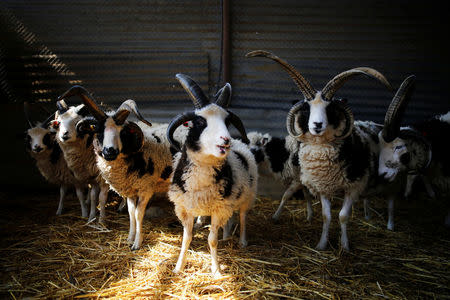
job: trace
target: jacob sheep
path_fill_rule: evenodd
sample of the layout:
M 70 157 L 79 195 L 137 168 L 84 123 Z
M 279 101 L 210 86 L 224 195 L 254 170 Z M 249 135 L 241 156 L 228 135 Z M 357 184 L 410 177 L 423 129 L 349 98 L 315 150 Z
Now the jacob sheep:
M 84 200 L 84 191 L 86 186 L 75 178 L 71 172 L 64 158 L 60 147 L 55 138 L 56 132 L 49 126 L 54 117 L 54 113 L 42 123 L 33 124 L 30 119 L 29 112 L 28 103 L 24 103 L 24 107 L 25 115 L 30 127 L 26 132 L 26 147 L 31 157 L 35 160 L 37 168 L 43 177 L 49 182 L 60 186 L 60 197 L 56 215 L 61 215 L 63 209 L 65 196 L 69 188 L 74 187 L 81 206 L 82 217 L 87 217 L 88 215 Z
M 57 131 L 57 141 L 61 148 L 68 166 L 76 179 L 84 184 L 91 186 L 90 193 L 90 205 L 89 222 L 95 218 L 96 214 L 97 199 L 99 200 L 100 208 L 100 213 L 99 222 L 103 224 L 105 217 L 105 206 L 109 189 L 107 185 L 101 177 L 95 161 L 95 155 L 93 151 L 93 135 L 84 133 L 82 119 L 87 116 L 89 112 L 87 108 L 83 104 L 69 107 L 64 101 L 65 95 L 63 94 L 57 102 L 58 111 L 55 116 Z
M 147 204 L 154 194 L 166 194 L 169 186 L 169 177 L 172 171 L 172 157 L 170 145 L 165 136 L 168 124 L 163 124 L 152 128 L 150 123 L 143 118 L 138 109 L 134 100 L 125 100 L 116 111 L 104 112 L 96 103 L 90 94 L 82 86 L 74 86 L 67 92 L 65 96 L 80 96 L 84 104 L 90 111 L 93 117 L 88 117 L 81 121 L 82 132 L 94 134 L 94 146 L 97 166 L 102 177 L 111 188 L 127 200 L 127 204 L 130 220 L 130 226 L 128 239 L 132 250 L 139 249 L 143 241 L 142 224 Z M 132 111 L 141 122 L 136 123 L 127 120 Z
M 288 134 L 301 142 L 299 151 L 300 179 L 312 194 L 320 197 L 322 206 L 323 226 L 320 240 L 316 247 L 321 250 L 325 249 L 328 243 L 328 235 L 331 218 L 331 207 L 330 198 L 340 194 L 344 194 L 344 202 L 339 214 L 341 229 L 341 247 L 345 250 L 349 249 L 347 233 L 347 225 L 353 202 L 357 200 L 362 192 L 376 179 L 378 159 L 378 134 L 382 126 L 369 122 L 354 121 L 353 114 L 345 102 L 333 98 L 338 89 L 347 81 L 354 76 L 363 74 L 376 79 L 392 90 L 391 86 L 384 76 L 374 69 L 365 67 L 356 68 L 342 72 L 329 81 L 321 91 L 316 91 L 306 79 L 285 61 L 268 52 L 259 50 L 248 53 L 246 57 L 254 57 L 258 56 L 270 58 L 278 63 L 286 70 L 297 85 L 305 98 L 293 106 L 288 113 L 286 123 Z
M 174 159 L 174 170 L 171 176 L 172 180 L 168 194 L 170 199 L 175 205 L 175 212 L 184 227 L 182 246 L 174 272 L 178 273 L 184 268 L 186 260 L 186 253 L 192 239 L 192 230 L 195 216 L 211 216 L 211 225 L 208 240 L 212 257 L 211 270 L 215 277 L 220 275 L 217 257 L 218 229 L 222 227 L 231 219 L 233 212 L 238 210 L 240 214 L 240 243 L 243 247 L 247 245 L 246 234 L 246 216 L 255 198 L 258 176 L 256 162 L 248 147 L 242 142 L 231 137 L 227 128 L 230 123 L 238 129 L 244 142 L 248 142 L 244 127 L 240 119 L 230 111 L 225 108 L 231 99 L 231 87 L 228 83 L 220 90 L 214 103 L 210 103 L 207 97 L 198 85 L 188 76 L 177 73 L 176 78 L 189 95 L 196 109 L 192 112 L 186 112 L 175 117 L 168 126 L 167 135 L 171 144 L 179 150 Z M 173 133 L 177 127 L 186 123 L 189 128 L 185 143 L 181 148 L 180 144 L 173 139 Z M 227 231 L 228 225 L 223 230 Z

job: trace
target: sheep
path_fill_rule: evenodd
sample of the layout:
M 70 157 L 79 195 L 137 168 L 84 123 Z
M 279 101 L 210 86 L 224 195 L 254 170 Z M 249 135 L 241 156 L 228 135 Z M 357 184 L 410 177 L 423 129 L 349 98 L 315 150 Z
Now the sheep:
M 196 109 L 192 112 L 185 112 L 175 117 L 168 126 L 167 135 L 169 141 L 179 152 L 175 156 L 173 164 L 174 170 L 171 176 L 171 183 L 168 194 L 169 198 L 175 205 L 175 213 L 184 226 L 182 246 L 174 271 L 178 273 L 183 270 L 186 262 L 186 253 L 192 239 L 192 230 L 195 216 L 211 216 L 211 225 L 208 240 L 212 259 L 211 266 L 212 274 L 216 277 L 220 276 L 217 254 L 218 233 L 219 227 L 223 227 L 232 216 L 234 211 L 239 210 L 240 216 L 240 237 L 239 242 L 242 247 L 247 246 L 246 233 L 246 216 L 253 203 L 256 194 L 258 175 L 256 162 L 247 145 L 248 141 L 243 124 L 237 116 L 225 108 L 231 99 L 231 85 L 227 83 L 218 93 L 216 102 L 211 103 L 198 85 L 189 77 L 183 74 L 177 74 L 176 78 L 189 95 Z M 173 139 L 173 133 L 177 127 L 185 123 L 189 126 L 188 133 L 183 147 Z M 227 127 L 230 123 L 237 128 L 240 133 L 243 142 L 231 138 Z M 229 235 L 229 223 L 224 228 L 224 236 Z
M 80 202 L 82 217 L 87 217 L 87 209 L 84 202 L 84 191 L 86 187 L 73 176 L 62 154 L 61 149 L 55 138 L 56 132 L 49 126 L 54 117 L 54 113 L 43 122 L 34 124 L 30 121 L 28 103 L 24 103 L 24 107 L 25 115 L 30 127 L 26 132 L 26 147 L 29 154 L 35 161 L 37 167 L 42 176 L 49 182 L 60 186 L 60 197 L 56 215 L 61 215 L 63 210 L 64 202 L 67 191 L 71 187 L 75 187 L 77 196 Z
M 131 249 L 136 250 L 140 248 L 143 240 L 142 225 L 147 204 L 154 194 L 166 194 L 169 186 L 169 176 L 172 171 L 172 156 L 170 145 L 165 136 L 168 124 L 162 124 L 153 128 L 150 123 L 143 118 L 139 111 L 135 102 L 131 99 L 124 101 L 116 111 L 104 112 L 96 103 L 90 94 L 82 86 L 74 86 L 64 95 L 69 96 L 80 96 L 84 104 L 89 110 L 93 117 L 88 117 L 82 120 L 79 126 L 85 134 L 94 134 L 94 149 L 97 167 L 101 175 L 110 188 L 127 200 L 130 223 L 128 242 L 132 245 Z M 136 123 L 126 120 L 132 111 L 141 122 Z
M 83 124 L 82 119 L 88 115 L 89 111 L 86 106 L 82 104 L 77 106 L 73 106 L 69 107 L 65 102 L 66 95 L 64 94 L 58 98 L 57 105 L 58 110 L 55 115 L 57 132 L 57 141 L 61 148 L 68 166 L 76 179 L 86 185 L 90 184 L 90 210 L 88 222 L 94 221 L 96 214 L 96 205 L 98 199 L 100 206 L 99 224 L 103 224 L 105 220 L 105 206 L 109 189 L 107 185 L 100 175 L 95 160 L 95 155 L 93 151 L 93 135 L 84 133 L 82 126 Z
M 339 219 L 341 227 L 341 238 L 340 242 L 342 249 L 348 251 L 349 247 L 347 232 L 347 225 L 352 205 L 366 188 L 374 182 L 377 176 L 377 166 L 379 151 L 377 146 L 379 130 L 383 127 L 370 121 L 355 121 L 352 112 L 345 102 L 333 98 L 338 89 L 347 81 L 354 76 L 363 74 L 376 79 L 391 90 L 391 86 L 385 77 L 380 73 L 372 68 L 362 67 L 352 69 L 342 72 L 329 81 L 321 91 L 316 91 L 306 79 L 285 61 L 266 51 L 257 50 L 248 53 L 246 57 L 267 57 L 277 62 L 286 70 L 297 85 L 305 98 L 293 106 L 287 114 L 286 125 L 289 135 L 301 142 L 299 151 L 300 177 L 301 182 L 314 195 L 320 197 L 322 207 L 323 223 L 321 238 L 316 248 L 323 251 L 328 243 L 328 235 L 331 216 L 330 198 L 339 194 L 344 194 L 344 202 L 339 214 Z
M 252 152 L 258 165 L 259 176 L 268 176 L 282 182 L 286 189 L 283 194 L 281 202 L 278 208 L 272 217 L 273 221 L 278 221 L 285 203 L 289 199 L 294 196 L 297 192 L 302 191 L 307 203 L 307 220 L 311 221 L 313 215 L 312 202 L 312 198 L 308 191 L 304 189 L 299 178 L 300 170 L 298 156 L 299 146 L 300 142 L 289 135 L 283 138 L 273 137 L 267 133 L 263 134 L 258 132 L 249 132 L 248 136 L 250 143 L 249 145 Z
M 432 198 L 436 197 L 432 185 L 441 191 L 445 193 L 450 191 L 450 159 L 448 158 L 446 142 L 450 137 L 450 126 L 449 113 L 419 123 L 404 127 L 400 127 L 400 124 L 404 110 L 410 97 L 403 99 L 397 96 L 393 98 L 399 103 L 392 102 L 386 115 L 384 130 L 380 134 L 380 147 L 379 174 L 391 182 L 397 182 L 406 178 L 406 187 L 405 196 L 410 195 L 412 184 L 416 177 L 420 177 L 424 182 L 428 195 Z M 414 84 L 414 77 L 410 75 L 402 84 L 399 90 L 405 90 L 410 93 Z M 389 214 L 388 229 L 393 229 L 394 225 L 393 215 L 394 197 L 389 198 Z M 446 223 L 450 215 L 450 212 L 446 218 Z

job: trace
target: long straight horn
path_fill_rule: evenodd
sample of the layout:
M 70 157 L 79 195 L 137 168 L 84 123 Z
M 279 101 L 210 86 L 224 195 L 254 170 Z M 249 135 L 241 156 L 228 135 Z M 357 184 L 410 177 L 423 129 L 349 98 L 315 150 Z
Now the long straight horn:
M 334 95 L 344 84 L 346 82 L 353 77 L 357 75 L 365 75 L 375 79 L 379 81 L 384 85 L 391 91 L 393 90 L 392 86 L 388 81 L 383 74 L 372 68 L 364 67 L 358 67 L 342 72 L 329 81 L 326 85 L 322 90 L 322 95 L 323 99 L 327 101 L 331 101 Z
M 34 127 L 34 126 L 31 120 L 30 115 L 30 106 L 28 102 L 26 100 L 24 103 L 24 111 L 25 117 L 30 127 L 30 128 Z
M 117 110 L 113 118 L 121 124 L 123 124 L 128 116 L 128 114 L 124 117 L 122 117 L 122 115 L 121 111 L 126 110 L 124 111 L 133 112 L 138 119 L 144 123 L 149 126 L 153 125 L 143 117 L 139 111 L 137 107 L 137 105 L 135 101 L 131 99 L 127 99 L 129 100 L 124 101 Z M 121 115 L 121 117 L 118 116 Z
M 294 67 L 289 64 L 284 60 L 271 53 L 267 51 L 259 50 L 255 50 L 257 51 L 252 51 L 246 54 L 246 58 L 253 57 L 265 57 L 273 60 L 281 65 L 288 73 L 300 90 L 305 98 L 309 101 L 315 98 L 316 91 L 311 85 Z
M 95 101 L 93 99 L 89 92 L 83 87 L 78 85 L 75 85 L 68 90 L 62 95 L 58 98 L 58 100 L 67 98 L 73 96 L 79 96 L 91 113 L 97 120 L 105 120 L 107 117 L 103 110 L 99 108 Z
M 216 98 L 215 104 L 216 104 L 224 108 L 226 108 L 230 105 L 231 101 L 232 89 L 230 84 L 226 82 L 225 86 L 220 89 L 215 96 Z
M 186 75 L 178 73 L 177 75 L 176 73 L 176 78 L 180 83 L 185 90 L 189 95 L 196 109 L 200 109 L 209 104 L 210 104 L 209 100 L 208 99 L 204 93 L 201 88 L 193 79 Z
M 400 124 L 404 114 L 405 109 L 409 102 L 415 86 L 415 76 L 411 75 L 404 80 L 393 98 L 389 106 L 385 116 L 384 125 L 382 135 L 385 142 L 390 142 L 394 140 L 399 134 L 400 130 Z

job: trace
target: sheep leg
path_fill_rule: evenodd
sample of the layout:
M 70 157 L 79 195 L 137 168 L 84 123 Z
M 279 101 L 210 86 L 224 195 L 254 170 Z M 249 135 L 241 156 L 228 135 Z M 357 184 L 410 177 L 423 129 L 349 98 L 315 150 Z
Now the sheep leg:
M 366 196 L 363 200 L 364 208 L 364 212 L 365 218 L 366 220 L 370 220 L 371 216 L 370 211 L 370 202 L 368 198 Z
M 183 219 L 180 218 L 181 221 L 183 225 L 183 236 L 182 245 L 176 266 L 174 270 L 173 271 L 174 273 L 178 273 L 184 269 L 186 261 L 186 253 L 192 240 L 192 232 L 194 220 L 194 217 L 185 213 L 181 215 L 183 215 Z
M 81 208 L 82 213 L 82 217 L 84 218 L 88 217 L 88 212 L 87 207 L 85 203 L 84 196 L 84 189 L 79 187 L 76 187 L 75 190 L 76 190 L 76 194 L 78 198 Z
M 241 247 L 241 248 L 245 248 L 248 245 L 246 233 L 246 225 L 248 209 L 248 206 L 246 206 L 240 208 L 240 236 L 239 243 Z
M 194 229 L 196 229 L 196 230 L 202 227 L 205 222 L 206 217 L 204 216 L 198 216 L 196 219 L 196 221 L 194 225 Z
M 302 184 L 298 182 L 292 182 L 288 188 L 287 188 L 282 197 L 281 203 L 280 203 L 278 208 L 272 217 L 272 218 L 274 221 L 278 221 L 281 214 L 283 208 L 287 200 L 291 198 L 295 192 L 301 188 L 302 188 Z
M 307 220 L 309 223 L 312 219 L 313 215 L 312 200 L 312 196 L 306 188 L 303 189 L 305 200 L 306 198 L 307 206 Z
M 427 192 L 428 196 L 433 199 L 436 197 L 436 194 L 432 187 L 432 186 L 428 178 L 424 176 L 422 176 L 423 181 Z
M 92 185 L 90 192 L 90 203 L 91 201 L 90 208 L 90 212 L 88 220 L 88 222 L 93 221 L 91 220 L 95 219 L 96 214 L 96 210 L 97 200 L 99 193 L 99 186 L 97 185 Z
M 122 212 L 127 204 L 127 199 L 123 198 L 122 198 L 122 200 L 118 208 L 118 212 Z
M 225 240 L 231 237 L 231 231 L 233 227 L 234 223 L 234 215 L 232 215 L 228 220 L 226 224 L 224 225 L 223 230 L 223 234 L 222 239 Z
M 132 244 L 134 242 L 136 231 L 136 221 L 135 217 L 136 203 L 136 199 L 128 198 L 127 199 L 127 204 L 130 222 L 129 233 L 128 238 L 127 240 L 129 244 Z
M 393 229 L 394 231 L 394 202 L 395 196 L 393 195 L 388 195 L 388 216 L 387 229 L 392 231 Z
M 343 250 L 349 251 L 349 245 L 347 233 L 347 225 L 351 211 L 354 197 L 351 195 L 345 195 L 343 205 L 339 213 L 339 219 L 341 227 L 341 246 Z
M 405 198 L 409 198 L 411 195 L 412 191 L 412 187 L 414 182 L 418 175 L 407 175 L 407 180 L 405 190 L 404 196 Z
M 64 204 L 64 200 L 68 187 L 65 185 L 61 185 L 60 188 L 60 198 L 57 210 L 56 215 L 61 215 L 62 213 L 63 208 Z
M 216 278 L 221 276 L 219 268 L 218 260 L 217 256 L 218 234 L 219 229 L 221 226 L 221 221 L 218 216 L 212 214 L 211 219 L 211 223 L 210 232 L 208 238 L 208 243 L 210 248 L 211 258 L 211 271 L 215 279 Z
M 105 209 L 106 203 L 108 197 L 108 193 L 109 189 L 107 185 L 103 185 L 102 187 L 101 185 L 99 196 L 100 214 L 99 219 L 99 223 L 104 224 L 106 215 Z
M 131 250 L 135 250 L 139 249 L 142 243 L 143 238 L 142 231 L 143 218 L 144 218 L 146 207 L 152 195 L 152 194 L 143 197 L 139 197 L 136 209 L 135 211 L 136 229 L 135 239 L 133 244 L 131 248 Z
M 323 221 L 323 225 L 321 237 L 319 242 L 315 248 L 319 250 L 323 250 L 327 247 L 328 239 L 329 228 L 331 220 L 331 207 L 329 199 L 325 198 L 324 196 L 320 196 L 321 198 L 322 211 Z

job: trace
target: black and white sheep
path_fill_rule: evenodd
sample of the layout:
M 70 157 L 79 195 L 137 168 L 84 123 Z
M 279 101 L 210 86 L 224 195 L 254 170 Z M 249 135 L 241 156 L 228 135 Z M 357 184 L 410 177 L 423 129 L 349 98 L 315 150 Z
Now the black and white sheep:
M 125 100 L 116 111 L 104 112 L 96 103 L 90 94 L 82 86 L 74 86 L 67 92 L 65 96 L 80 96 L 82 100 L 93 116 L 82 120 L 84 132 L 94 134 L 94 147 L 97 165 L 101 175 L 110 188 L 126 199 L 130 220 L 130 225 L 128 241 L 132 245 L 131 250 L 139 249 L 143 241 L 142 224 L 147 204 L 154 194 L 166 194 L 170 183 L 168 178 L 172 172 L 172 155 L 169 143 L 166 138 L 167 124 L 162 124 L 154 128 L 143 118 L 138 109 L 134 100 Z M 135 123 L 126 119 L 132 111 L 141 122 Z
M 316 248 L 321 250 L 326 248 L 328 241 L 328 235 L 331 218 L 331 207 L 330 198 L 344 193 L 344 202 L 339 214 L 341 229 L 341 249 L 349 250 L 349 246 L 347 234 L 347 225 L 352 205 L 376 178 L 378 161 L 378 134 L 382 127 L 372 122 L 354 121 L 353 114 L 345 102 L 333 98 L 338 89 L 347 81 L 354 76 L 363 74 L 378 80 L 390 89 L 392 89 L 389 83 L 383 75 L 374 69 L 365 67 L 356 68 L 340 73 L 327 83 L 321 91 L 316 91 L 306 79 L 285 61 L 268 52 L 259 50 L 248 53 L 246 57 L 253 57 L 258 56 L 270 58 L 278 63 L 286 70 L 297 85 L 305 98 L 292 107 L 287 116 L 286 124 L 289 135 L 301 141 L 299 153 L 299 162 L 301 170 L 300 177 L 301 182 L 314 196 L 319 196 L 322 204 L 323 225 L 321 238 Z
M 258 171 L 259 175 L 276 179 L 284 185 L 286 189 L 282 196 L 282 198 L 278 208 L 272 217 L 275 221 L 279 220 L 283 207 L 288 199 L 302 193 L 307 202 L 307 220 L 310 221 L 313 215 L 312 202 L 312 197 L 308 191 L 302 185 L 300 179 L 300 169 L 298 157 L 298 153 L 301 142 L 289 136 L 283 138 L 273 137 L 267 133 L 263 134 L 258 132 L 249 132 L 247 136 L 250 142 L 249 147 L 253 154 L 258 165 Z
M 99 222 L 103 223 L 105 219 L 105 206 L 108 195 L 109 188 L 101 176 L 97 167 L 93 150 L 93 134 L 86 134 L 83 128 L 84 123 L 82 119 L 89 114 L 89 110 L 83 104 L 69 107 L 64 101 L 65 95 L 63 94 L 57 102 L 58 111 L 56 112 L 55 119 L 57 123 L 57 141 L 61 148 L 68 166 L 77 180 L 86 185 L 90 184 L 90 205 L 89 222 L 95 218 L 96 214 L 97 198 L 100 206 L 100 213 Z
M 26 147 L 31 157 L 35 160 L 37 168 L 43 177 L 50 183 L 60 186 L 60 197 L 56 215 L 61 215 L 64 205 L 65 196 L 69 188 L 75 187 L 76 194 L 80 202 L 82 217 L 88 217 L 88 212 L 84 200 L 84 190 L 88 187 L 76 179 L 71 172 L 65 160 L 60 147 L 55 139 L 56 131 L 50 126 L 50 122 L 54 119 L 54 113 L 42 123 L 33 124 L 29 115 L 28 103 L 25 103 L 24 108 L 26 117 L 30 127 L 26 132 Z
M 238 129 L 244 142 L 248 142 L 244 127 L 240 119 L 230 111 L 225 108 L 231 99 L 231 87 L 228 83 L 218 92 L 216 102 L 211 103 L 198 85 L 188 76 L 178 73 L 176 77 L 193 101 L 195 108 L 194 112 L 186 112 L 175 117 L 169 125 L 167 133 L 168 139 L 174 147 L 181 151 L 175 155 L 173 167 L 172 182 L 168 191 L 169 198 L 175 205 L 175 212 L 183 225 L 184 229 L 182 247 L 174 272 L 178 273 L 185 267 L 186 253 L 192 239 L 192 230 L 195 216 L 211 216 L 211 225 L 208 240 L 212 258 L 211 271 L 216 276 L 220 276 L 217 258 L 218 230 L 225 225 L 232 216 L 234 211 L 240 211 L 240 246 L 246 246 L 246 216 L 253 203 L 256 194 L 258 175 L 256 162 L 247 145 L 237 139 L 232 139 L 227 127 L 230 123 Z M 182 147 L 173 138 L 174 130 L 185 122 L 189 128 L 185 143 Z

